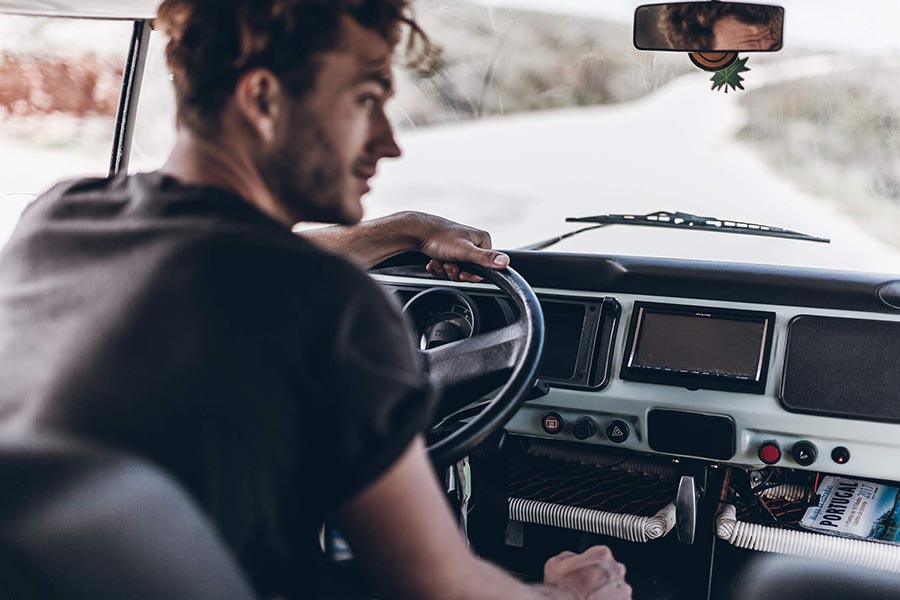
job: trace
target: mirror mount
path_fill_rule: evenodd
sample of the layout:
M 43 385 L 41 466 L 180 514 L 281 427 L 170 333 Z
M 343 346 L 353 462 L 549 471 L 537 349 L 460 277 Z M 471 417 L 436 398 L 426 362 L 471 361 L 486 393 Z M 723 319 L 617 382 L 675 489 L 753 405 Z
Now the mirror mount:
M 717 72 L 730 66 L 737 60 L 738 54 L 735 52 L 693 52 L 688 54 L 692 63 L 699 68 L 705 71 L 712 72 Z

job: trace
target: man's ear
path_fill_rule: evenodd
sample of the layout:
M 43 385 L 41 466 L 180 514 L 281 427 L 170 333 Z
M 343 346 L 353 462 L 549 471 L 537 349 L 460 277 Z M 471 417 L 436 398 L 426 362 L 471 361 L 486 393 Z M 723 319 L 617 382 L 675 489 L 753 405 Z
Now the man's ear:
M 269 69 L 257 68 L 244 73 L 238 81 L 235 90 L 235 102 L 238 109 L 247 122 L 265 144 L 273 143 L 278 124 L 283 109 L 281 104 L 284 100 L 283 90 L 277 77 Z

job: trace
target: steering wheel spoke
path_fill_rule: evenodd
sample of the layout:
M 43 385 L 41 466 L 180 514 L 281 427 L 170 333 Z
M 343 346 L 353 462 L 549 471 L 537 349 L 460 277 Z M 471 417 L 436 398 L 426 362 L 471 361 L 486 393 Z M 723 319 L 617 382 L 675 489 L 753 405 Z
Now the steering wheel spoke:
M 429 373 L 446 387 L 469 383 L 488 376 L 508 371 L 514 367 L 521 354 L 528 332 L 521 322 L 516 322 L 500 329 L 428 350 L 423 351 Z
M 544 324 L 540 303 L 527 282 L 511 268 L 498 271 L 471 264 L 459 264 L 461 269 L 475 274 L 496 286 L 516 307 L 518 316 L 514 322 L 502 328 L 422 351 L 430 376 L 442 386 L 441 410 L 436 416 L 444 432 L 429 438 L 429 450 L 434 464 L 440 468 L 450 465 L 461 459 L 509 420 L 527 398 L 532 388 L 543 348 Z M 494 390 L 498 391 L 479 405 L 480 411 L 462 411 L 457 410 Z M 453 424 L 442 418 L 454 414 L 458 420 Z

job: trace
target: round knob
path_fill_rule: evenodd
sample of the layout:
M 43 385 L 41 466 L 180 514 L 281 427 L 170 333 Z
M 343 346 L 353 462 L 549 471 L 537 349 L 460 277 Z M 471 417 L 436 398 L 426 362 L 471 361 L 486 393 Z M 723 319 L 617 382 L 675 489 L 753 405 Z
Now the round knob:
M 831 455 L 833 461 L 838 464 L 846 464 L 850 459 L 850 452 L 846 447 L 842 446 L 838 446 L 833 449 Z
M 578 419 L 575 424 L 573 429 L 573 433 L 576 438 L 580 440 L 584 440 L 593 436 L 596 434 L 597 428 L 595 422 L 589 417 L 583 416 Z
M 804 466 L 808 466 L 814 463 L 817 458 L 817 448 L 813 443 L 805 440 L 801 440 L 794 444 L 792 448 L 792 455 L 797 464 Z

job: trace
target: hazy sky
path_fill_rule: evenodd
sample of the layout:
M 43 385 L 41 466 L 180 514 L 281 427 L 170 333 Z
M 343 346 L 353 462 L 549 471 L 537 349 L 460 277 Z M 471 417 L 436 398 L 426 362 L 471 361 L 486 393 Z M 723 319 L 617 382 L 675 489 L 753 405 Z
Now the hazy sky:
M 0 50 L 24 54 L 48 54 L 65 56 L 74 53 L 93 52 L 99 55 L 112 55 L 124 58 L 127 53 L 133 29 L 132 24 L 126 21 L 110 21 L 83 19 L 49 18 L 0 14 Z
M 782 0 L 769 3 L 785 6 L 785 48 L 792 45 L 825 49 L 834 48 L 864 52 L 882 53 L 900 50 L 900 3 L 896 0 Z M 479 3 L 492 6 L 516 7 L 551 12 L 593 16 L 628 23 L 632 22 L 634 10 L 638 5 L 652 2 L 637 2 L 633 0 L 474 0 Z

